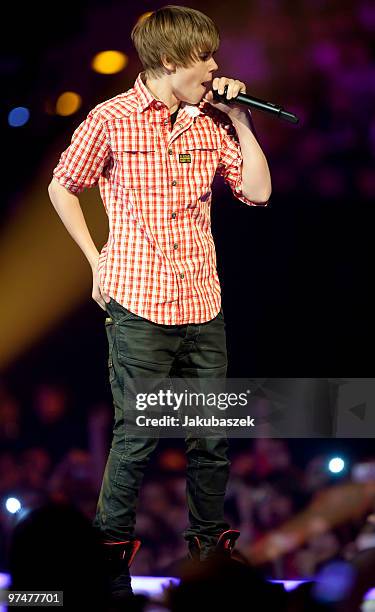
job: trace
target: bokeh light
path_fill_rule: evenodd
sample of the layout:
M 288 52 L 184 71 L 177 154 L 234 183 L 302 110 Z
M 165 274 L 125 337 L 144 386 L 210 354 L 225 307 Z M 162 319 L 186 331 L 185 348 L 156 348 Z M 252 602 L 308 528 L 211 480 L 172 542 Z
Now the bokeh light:
M 9 112 L 8 117 L 8 122 L 11 127 L 20 127 L 24 125 L 28 122 L 30 115 L 29 110 L 25 107 L 16 107 Z
M 92 66 L 93 70 L 101 74 L 111 74 L 118 73 L 126 67 L 128 63 L 128 56 L 121 52 L 113 50 L 108 50 L 99 53 L 95 55 L 92 62 Z
M 6 508 L 9 513 L 14 514 L 20 511 L 21 507 L 21 503 L 20 502 L 17 498 L 11 497 L 6 500 L 5 504 Z
M 56 114 L 63 116 L 68 116 L 74 114 L 81 107 L 82 101 L 81 96 L 75 92 L 67 91 L 60 95 L 56 103 Z
M 344 460 L 340 457 L 335 457 L 330 460 L 328 465 L 329 471 L 336 474 L 342 472 L 345 466 L 345 464 Z
M 324 566 L 319 572 L 313 587 L 313 596 L 316 601 L 327 603 L 331 603 L 343 601 L 348 594 L 355 580 L 356 570 L 349 562 L 338 560 L 340 561 L 334 561 Z
M 147 19 L 151 14 L 152 16 L 153 11 L 148 11 L 144 13 L 140 15 L 140 16 L 137 21 L 138 22 L 143 21 L 141 20 Z

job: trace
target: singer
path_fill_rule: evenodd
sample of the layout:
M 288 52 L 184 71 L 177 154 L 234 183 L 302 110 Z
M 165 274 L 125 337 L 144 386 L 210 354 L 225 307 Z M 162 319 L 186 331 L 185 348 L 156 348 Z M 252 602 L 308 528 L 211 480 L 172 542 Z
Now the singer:
M 271 192 L 271 179 L 266 159 L 251 129 L 249 111 L 237 104 L 231 106 L 213 100 L 212 88 L 222 93 L 228 84 L 228 98 L 246 90 L 245 84 L 233 78 L 213 77 L 218 68 L 214 55 L 219 46 L 219 31 L 211 19 L 199 11 L 187 7 L 168 5 L 139 20 L 132 30 L 131 37 L 144 69 L 137 77 L 132 88 L 95 106 L 74 132 L 69 146 L 61 155 L 49 187 L 51 201 L 65 226 L 90 263 L 93 279 L 92 298 L 107 314 L 105 325 L 109 348 L 109 378 L 113 397 L 114 415 L 113 438 L 100 491 L 94 525 L 102 539 L 108 562 L 114 600 L 131 595 L 129 567 L 141 543 L 135 536 L 136 502 L 146 466 L 157 443 L 156 437 L 131 437 L 124 426 L 124 385 L 132 378 L 195 377 L 225 379 L 227 368 L 225 327 L 210 216 L 212 182 L 216 172 L 223 176 L 237 199 L 250 206 L 266 206 Z M 184 533 L 192 557 L 203 559 L 220 550 L 230 552 L 239 534 L 225 521 L 223 507 L 229 471 L 227 438 L 186 438 L 188 525 Z M 108 240 L 99 253 L 89 233 L 77 196 L 85 189 L 97 185 L 109 220 Z

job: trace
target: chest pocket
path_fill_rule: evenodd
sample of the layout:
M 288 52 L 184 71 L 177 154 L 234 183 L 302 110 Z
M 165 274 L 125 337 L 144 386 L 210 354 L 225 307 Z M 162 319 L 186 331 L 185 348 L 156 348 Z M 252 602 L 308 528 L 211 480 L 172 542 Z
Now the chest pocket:
M 186 179 L 193 178 L 199 192 L 209 189 L 213 180 L 220 157 L 220 136 L 210 131 L 196 130 L 191 130 L 181 142 L 180 152 L 190 154 L 191 163 L 181 163 L 180 166 L 184 174 L 186 174 Z
M 154 137 L 149 136 L 138 141 L 134 138 L 129 137 L 123 142 L 119 142 L 115 143 L 113 148 L 114 170 L 114 179 L 118 181 L 125 189 L 140 190 L 152 190 L 157 191 L 160 187 L 160 171 L 161 157 Z

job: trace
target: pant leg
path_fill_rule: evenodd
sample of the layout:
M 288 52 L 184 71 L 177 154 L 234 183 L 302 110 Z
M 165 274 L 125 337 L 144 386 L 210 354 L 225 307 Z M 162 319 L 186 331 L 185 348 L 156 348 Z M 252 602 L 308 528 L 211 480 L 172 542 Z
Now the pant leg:
M 100 531 L 103 538 L 108 541 L 121 541 L 134 538 L 136 511 L 139 490 L 148 461 L 158 442 L 158 438 L 141 438 L 127 433 L 124 421 L 126 407 L 124 399 L 126 381 L 135 378 L 166 378 L 169 374 L 175 354 L 181 340 L 181 332 L 177 326 L 165 326 L 156 324 L 132 313 L 111 299 L 107 307 L 109 317 L 105 320 L 109 349 L 109 378 L 111 386 L 115 416 L 113 430 L 113 438 L 103 478 L 93 525 Z
M 224 520 L 224 500 L 229 474 L 230 463 L 227 455 L 228 449 L 228 441 L 226 437 L 214 438 L 198 438 L 187 435 L 186 440 L 187 466 L 187 483 L 186 490 L 190 525 L 184 532 L 185 540 L 196 534 L 202 542 L 213 543 L 217 541 L 217 534 L 229 528 L 229 524 Z M 225 380 L 227 368 L 227 354 L 224 316 L 222 311 L 211 321 L 198 325 L 188 325 L 190 332 L 178 352 L 171 375 L 176 375 L 183 378 L 215 378 Z

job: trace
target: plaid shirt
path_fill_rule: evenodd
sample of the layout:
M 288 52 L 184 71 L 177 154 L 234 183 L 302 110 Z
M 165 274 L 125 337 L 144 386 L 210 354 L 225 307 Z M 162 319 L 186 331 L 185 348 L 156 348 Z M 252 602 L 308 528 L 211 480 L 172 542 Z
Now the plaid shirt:
M 109 219 L 109 236 L 100 253 L 98 267 L 100 289 L 132 312 L 156 323 L 169 325 L 207 322 L 218 314 L 221 304 L 221 290 L 216 268 L 216 252 L 211 230 L 211 186 L 216 172 L 223 176 L 237 198 L 248 205 L 257 205 L 243 196 L 241 189 L 242 155 L 237 135 L 229 117 L 203 100 L 197 105 L 181 104 L 176 121 L 172 129 L 168 107 L 162 102 L 156 100 L 143 82 L 141 71 L 131 89 L 96 106 L 74 132 L 70 145 L 62 154 L 53 174 L 60 184 L 74 194 L 98 184 L 102 200 Z

